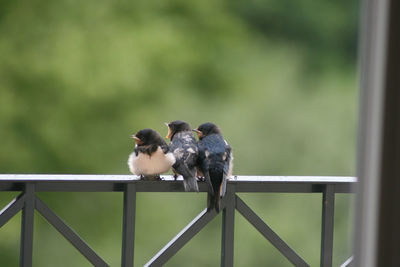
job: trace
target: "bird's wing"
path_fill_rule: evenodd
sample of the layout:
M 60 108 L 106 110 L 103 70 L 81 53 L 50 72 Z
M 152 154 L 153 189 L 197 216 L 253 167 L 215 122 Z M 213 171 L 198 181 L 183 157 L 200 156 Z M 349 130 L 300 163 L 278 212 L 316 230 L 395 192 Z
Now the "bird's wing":
M 231 166 L 232 162 L 231 163 L 232 157 L 232 150 L 231 146 L 227 143 L 226 144 L 226 150 L 223 156 L 224 165 L 223 170 L 223 175 L 220 190 L 220 196 L 222 197 L 225 195 L 226 191 L 226 187 L 227 181 L 229 178 Z
M 207 151 L 205 147 L 201 145 L 199 145 L 198 150 L 199 148 L 198 161 L 198 165 L 202 172 L 207 183 L 209 190 L 209 192 L 212 196 L 215 193 L 212 185 L 211 180 L 209 173 L 209 160 L 207 156 Z
M 180 160 L 177 160 L 173 167 L 176 171 L 176 172 L 180 174 L 185 178 L 189 177 L 193 177 L 196 175 L 192 172 L 191 172 L 187 165 L 186 165 L 184 161 Z
M 187 146 L 185 148 L 186 153 L 185 162 L 187 166 L 191 169 L 193 169 L 195 168 L 198 156 L 198 148 L 197 144 L 193 143 L 195 144 L 187 144 Z

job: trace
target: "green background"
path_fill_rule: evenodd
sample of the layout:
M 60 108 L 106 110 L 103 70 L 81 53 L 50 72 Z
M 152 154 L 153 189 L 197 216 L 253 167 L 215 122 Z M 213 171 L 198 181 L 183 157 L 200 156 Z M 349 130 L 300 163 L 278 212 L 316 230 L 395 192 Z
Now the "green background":
M 167 129 L 163 123 L 178 119 L 188 121 L 193 127 L 210 120 L 219 125 L 234 151 L 234 175 L 354 175 L 355 167 L 358 85 L 356 58 L 359 1 L 233 0 L 170 0 L 100 1 L 0 0 L 0 173 L 129 174 L 126 162 L 135 145 L 129 136 L 142 128 L 154 128 L 164 136 Z M 122 193 L 39 193 L 40 197 L 79 234 L 112 266 L 120 266 L 122 215 Z M 321 219 L 321 194 L 241 194 L 242 198 L 301 256 L 313 266 L 319 266 Z M 135 250 L 135 266 L 142 266 L 206 206 L 206 193 L 138 193 Z M 88 262 L 36 212 L 34 240 L 34 266 L 91 266 Z M 235 266 L 292 266 L 289 262 L 237 213 L 235 229 Z M 217 266 L 220 258 L 221 218 L 220 214 L 165 266 Z M 336 201 L 334 252 L 334 266 L 338 266 L 351 255 L 353 196 L 338 195 Z M 0 266 L 18 266 L 20 219 L 19 214 L 0 230 Z M 0 192 L 0 209 L 17 194 Z

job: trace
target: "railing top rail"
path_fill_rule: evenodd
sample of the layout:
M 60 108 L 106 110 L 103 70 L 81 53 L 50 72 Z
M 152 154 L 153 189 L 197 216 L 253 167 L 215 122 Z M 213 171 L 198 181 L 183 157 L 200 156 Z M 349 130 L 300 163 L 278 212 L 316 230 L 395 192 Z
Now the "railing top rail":
M 150 181 L 140 180 L 137 176 L 131 175 L 75 175 L 71 174 L 67 175 L 63 174 L 0 174 L 0 191 L 22 191 L 27 183 L 35 183 L 35 191 L 72 192 L 122 192 L 127 184 L 134 184 L 136 192 L 184 192 L 183 187 L 182 178 L 175 179 L 169 175 L 162 175 L 162 181 Z M 358 180 L 354 177 L 332 176 L 232 176 L 227 185 L 237 192 L 262 192 L 293 193 L 306 193 L 323 192 L 325 185 L 334 185 L 334 193 L 350 193 L 354 191 L 353 186 Z M 199 188 L 200 192 L 207 192 L 207 187 L 205 182 L 199 182 Z
M 118 183 L 133 182 L 141 183 L 147 181 L 143 181 L 134 175 L 104 175 L 82 174 L 0 174 L 0 182 L 68 182 L 114 182 Z M 253 176 L 234 176 L 228 181 L 231 183 L 240 183 L 244 182 L 249 183 L 249 182 L 258 183 L 264 182 L 273 183 L 320 183 L 324 184 L 331 183 L 353 183 L 357 182 L 357 177 L 341 176 L 259 176 L 255 175 Z M 169 175 L 162 175 L 162 182 L 175 181 L 173 177 Z M 178 181 L 183 179 L 178 177 Z

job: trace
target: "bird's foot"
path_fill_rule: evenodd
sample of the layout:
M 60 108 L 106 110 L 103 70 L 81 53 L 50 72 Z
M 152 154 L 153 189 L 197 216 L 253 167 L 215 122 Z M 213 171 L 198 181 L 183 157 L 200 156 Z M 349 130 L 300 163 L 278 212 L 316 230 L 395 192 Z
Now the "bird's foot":
M 198 176 L 197 179 L 199 181 L 204 182 L 205 181 L 205 177 Z

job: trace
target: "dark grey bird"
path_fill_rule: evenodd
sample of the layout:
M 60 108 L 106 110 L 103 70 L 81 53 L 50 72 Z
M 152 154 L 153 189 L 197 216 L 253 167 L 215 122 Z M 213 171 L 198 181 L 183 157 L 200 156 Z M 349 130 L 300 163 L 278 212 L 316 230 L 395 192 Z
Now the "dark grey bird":
M 159 133 L 155 130 L 146 128 L 137 132 L 137 133 L 131 136 L 135 141 L 136 145 L 133 153 L 131 153 L 128 159 L 128 165 L 130 170 L 133 174 L 138 175 L 142 178 L 147 179 L 160 179 L 159 175 L 162 173 L 168 172 L 171 167 L 175 162 L 175 158 L 169 150 L 169 147 Z
M 191 128 L 189 124 L 185 122 L 180 120 L 176 120 L 166 124 L 168 128 L 168 133 L 166 137 L 171 140 L 169 148 L 175 157 L 176 161 L 172 167 L 174 172 L 175 179 L 177 179 L 178 175 L 183 175 L 183 183 L 185 191 L 197 192 L 199 191 L 197 181 L 197 171 L 196 167 L 198 152 L 197 143 Z
M 218 213 L 221 208 L 221 201 L 226 192 L 226 186 L 227 180 L 232 176 L 233 160 L 232 148 L 223 138 L 221 131 L 217 125 L 208 122 L 200 125 L 198 128 L 193 130 L 197 133 L 199 139 L 198 146 L 199 151 L 198 160 L 198 167 L 202 173 L 208 185 L 210 194 L 208 206 L 208 210 L 215 208 Z

